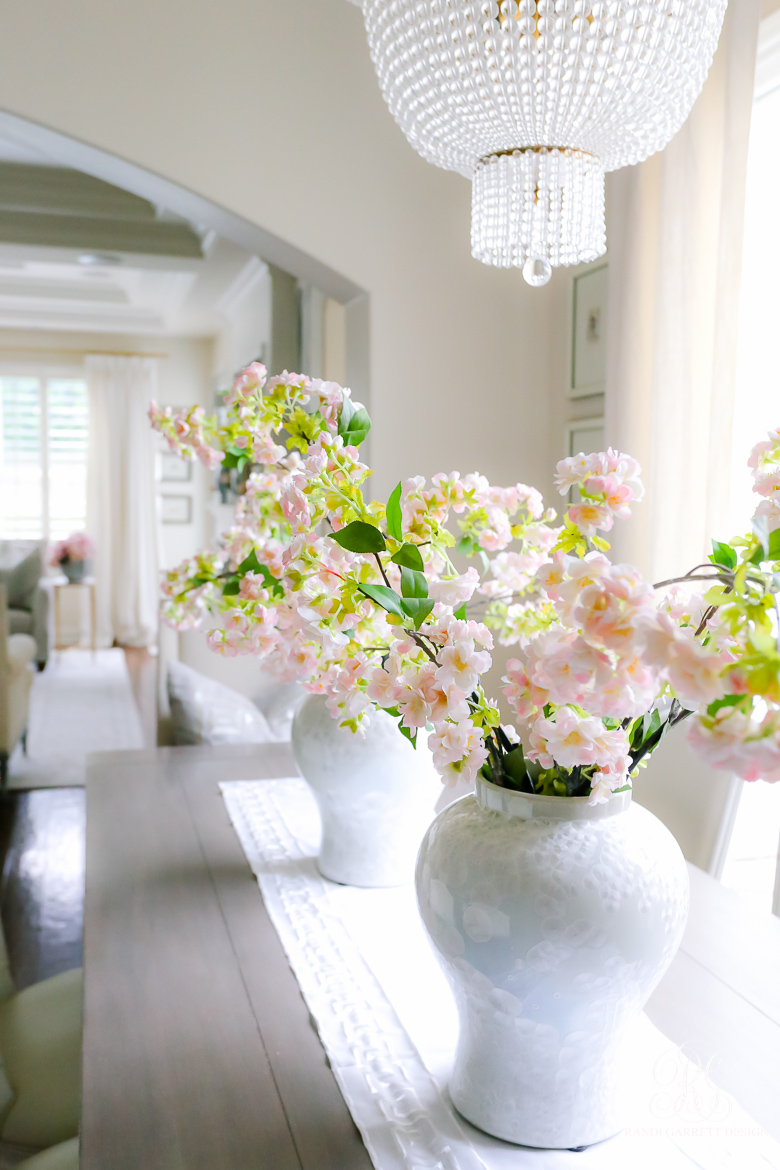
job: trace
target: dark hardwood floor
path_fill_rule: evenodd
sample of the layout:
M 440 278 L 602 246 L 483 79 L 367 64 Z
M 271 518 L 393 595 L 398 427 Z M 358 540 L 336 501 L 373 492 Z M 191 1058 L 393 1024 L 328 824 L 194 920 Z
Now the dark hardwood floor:
M 2 861 L 2 880 L 0 884 L 0 913 L 13 979 L 18 989 L 82 964 L 83 948 L 85 793 L 83 788 L 54 788 L 4 794 L 0 801 L 0 857 Z M 146 746 L 153 746 L 156 739 L 156 660 L 144 650 L 125 648 L 126 660 L 136 702 L 140 712 Z
M 8 841 L 0 890 L 2 922 L 14 984 L 19 990 L 49 976 L 82 965 L 83 937 L 85 797 L 84 788 L 53 788 L 8 794 L 3 803 L 2 815 Z

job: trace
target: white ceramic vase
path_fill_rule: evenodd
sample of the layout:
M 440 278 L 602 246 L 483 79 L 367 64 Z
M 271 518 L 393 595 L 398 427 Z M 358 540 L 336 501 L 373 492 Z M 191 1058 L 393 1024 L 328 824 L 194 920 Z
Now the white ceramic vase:
M 586 798 L 544 797 L 514 793 L 478 779 L 475 793 L 441 811 L 423 840 L 417 864 L 417 892 L 422 917 L 456 997 L 461 1032 L 450 1081 L 451 1098 L 462 1116 L 489 1134 L 518 1144 L 548 1148 L 578 1148 L 609 1138 L 623 1127 L 622 1104 L 625 1026 L 636 1017 L 669 964 L 681 940 L 688 909 L 688 877 L 682 853 L 668 829 L 646 809 L 632 803 L 630 792 L 613 795 L 606 804 L 589 806 Z
M 412 882 L 419 843 L 433 816 L 434 806 L 442 788 L 422 732 L 416 749 L 400 734 L 396 722 L 382 711 L 371 712 L 365 738 L 340 727 L 329 714 L 324 697 L 310 695 L 296 713 L 292 727 L 292 749 L 298 768 L 315 795 L 321 816 L 323 836 L 317 865 L 324 876 L 339 883 L 367 887 L 386 887 Z

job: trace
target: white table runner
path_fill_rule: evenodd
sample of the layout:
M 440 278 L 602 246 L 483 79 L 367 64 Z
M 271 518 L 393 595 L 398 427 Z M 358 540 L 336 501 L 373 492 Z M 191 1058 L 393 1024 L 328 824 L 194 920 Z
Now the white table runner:
M 234 781 L 220 785 L 232 821 L 259 885 L 268 911 L 314 1019 L 338 1083 L 377 1170 L 651 1170 L 780 1170 L 780 1146 L 726 1093 L 718 1088 L 643 1016 L 636 1027 L 632 1114 L 623 1135 L 581 1152 L 531 1150 L 492 1139 L 463 1121 L 450 1104 L 445 1087 L 458 1028 L 453 996 L 423 932 L 411 886 L 377 891 L 340 886 L 321 877 L 315 865 L 320 829 L 316 805 L 305 783 L 297 777 L 272 781 Z

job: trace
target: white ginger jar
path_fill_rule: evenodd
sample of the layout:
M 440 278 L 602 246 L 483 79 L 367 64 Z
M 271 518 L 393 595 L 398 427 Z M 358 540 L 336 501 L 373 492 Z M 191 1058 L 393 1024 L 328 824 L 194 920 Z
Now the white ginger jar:
M 616 1134 L 623 1126 L 621 1093 L 624 1083 L 626 1027 L 638 1014 L 679 948 L 687 915 L 689 895 L 687 870 L 678 844 L 664 825 L 647 810 L 632 803 L 630 791 L 613 795 L 605 804 L 589 805 L 586 798 L 545 797 L 509 791 L 478 778 L 475 795 L 464 797 L 441 812 L 428 830 L 419 853 L 416 878 L 421 915 L 455 995 L 461 1030 L 449 1086 L 454 1106 L 470 1122 L 497 1138 L 533 1147 L 573 1149 L 599 1142 Z
M 324 876 L 339 883 L 365 887 L 389 887 L 413 881 L 415 860 L 422 836 L 434 815 L 434 807 L 442 787 L 422 732 L 416 749 L 400 732 L 396 722 L 383 711 L 372 711 L 363 737 L 339 726 L 329 713 L 323 696 L 309 695 L 296 713 L 292 724 L 292 751 L 299 769 L 314 794 L 321 816 L 323 833 L 317 867 Z

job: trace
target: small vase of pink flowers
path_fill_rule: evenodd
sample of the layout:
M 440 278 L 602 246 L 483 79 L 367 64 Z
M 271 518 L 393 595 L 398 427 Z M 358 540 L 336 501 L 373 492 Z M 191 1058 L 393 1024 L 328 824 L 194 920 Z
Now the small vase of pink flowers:
M 93 542 L 86 532 L 77 532 L 58 542 L 53 547 L 50 559 L 50 564 L 61 569 L 70 584 L 81 583 L 88 571 L 91 558 L 94 552 Z

